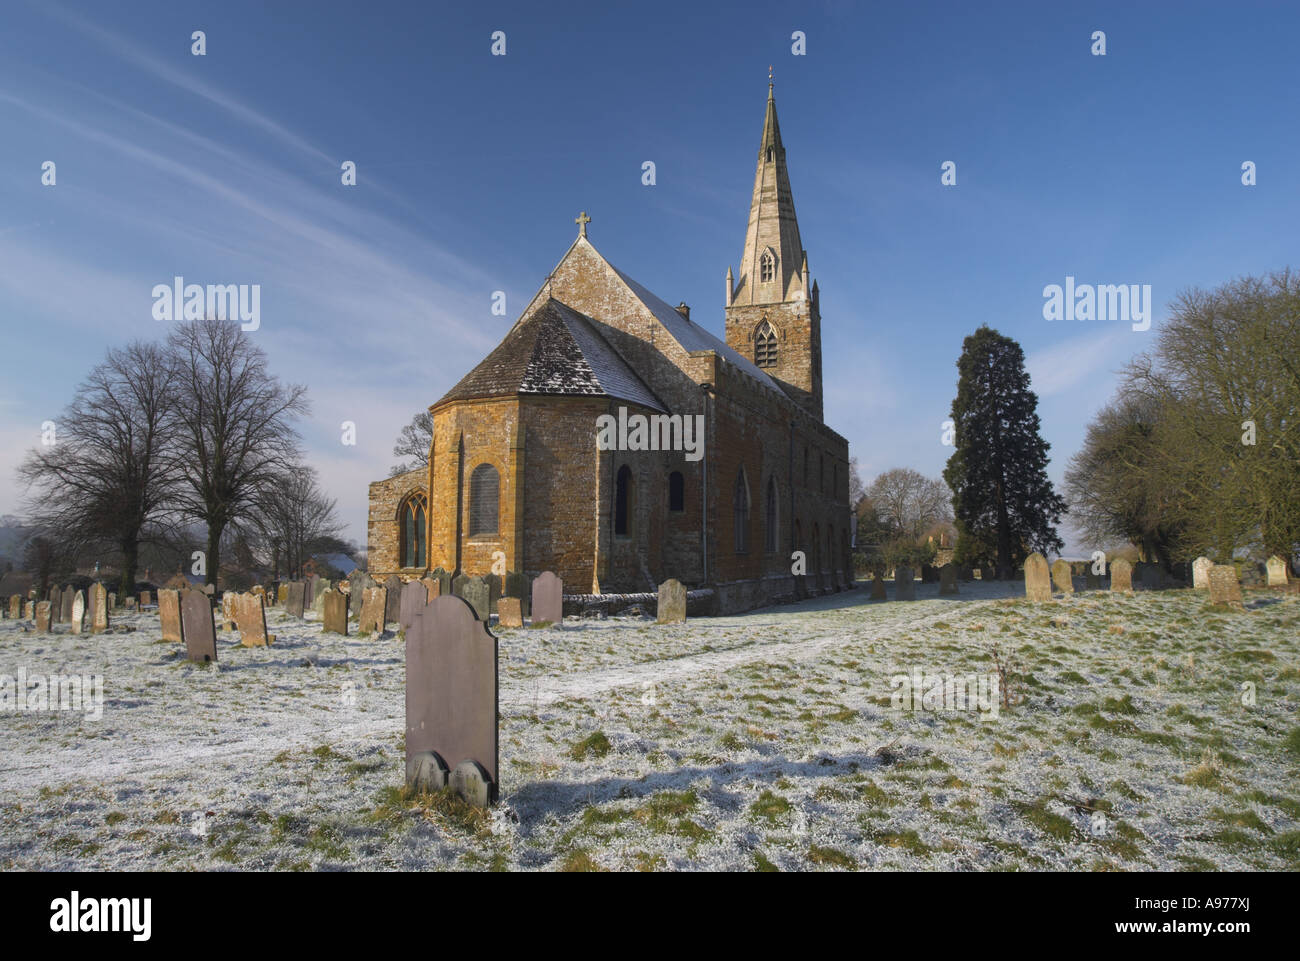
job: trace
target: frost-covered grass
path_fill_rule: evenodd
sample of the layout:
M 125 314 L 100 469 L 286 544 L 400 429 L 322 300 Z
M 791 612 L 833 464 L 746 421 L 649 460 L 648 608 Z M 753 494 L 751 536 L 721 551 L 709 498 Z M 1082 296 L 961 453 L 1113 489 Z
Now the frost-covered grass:
M 1243 612 L 1213 612 L 1198 592 L 1086 593 L 1035 606 L 1008 585 L 974 583 L 955 599 L 937 599 L 937 585 L 918 585 L 919 602 L 868 603 L 866 590 L 742 616 L 661 627 L 646 619 L 569 622 L 564 630 L 500 630 L 502 801 L 491 813 L 469 808 L 450 796 L 410 797 L 403 789 L 403 649 L 400 637 L 340 638 L 272 611 L 273 647 L 247 650 L 223 633 L 217 666 L 191 666 L 176 644 L 161 643 L 155 614 L 119 618 L 135 632 L 94 637 L 24 633 L 16 622 L 0 621 L 0 673 L 104 674 L 106 702 L 99 722 L 71 713 L 0 713 L 0 869 L 390 869 L 739 870 L 936 869 L 1300 869 L 1300 600 L 1248 590 Z M 906 672 L 988 675 L 995 646 L 1006 666 L 1011 706 L 983 718 L 975 711 L 898 711 L 889 678 Z

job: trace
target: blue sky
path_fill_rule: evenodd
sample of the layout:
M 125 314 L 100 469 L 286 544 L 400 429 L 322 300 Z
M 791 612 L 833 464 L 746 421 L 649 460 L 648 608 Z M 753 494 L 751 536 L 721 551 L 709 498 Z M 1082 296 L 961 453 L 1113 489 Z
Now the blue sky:
M 0 513 L 22 506 L 12 469 L 108 346 L 166 333 L 152 315 L 152 287 L 181 274 L 188 282 L 262 285 L 260 343 L 280 377 L 309 385 L 314 413 L 302 426 L 309 452 L 356 539 L 365 542 L 366 482 L 386 476 L 397 431 L 493 348 L 572 240 L 578 211 L 590 212 L 590 238 L 611 262 L 721 336 L 724 273 L 739 262 L 771 63 L 777 101 L 801 232 L 822 297 L 826 421 L 847 437 L 866 477 L 898 465 L 938 476 L 951 450 L 940 443 L 963 337 L 985 322 L 1018 340 L 1027 352 L 1057 481 L 1124 361 L 1149 346 L 1177 291 L 1295 264 L 1300 206 L 1300 80 L 1293 51 L 1300 15 L 1295 4 L 1190 3 L 1054 4 L 483 4 L 274 2 L 66 4 L 6 2 L 0 14 L 0 302 L 7 347 L 0 402 Z M 1044 321 L 1042 289 L 1071 275 L 1080 283 L 1152 285 L 1153 329 L 1136 333 L 1126 321 Z M 358 164 L 358 186 L 339 183 L 343 160 Z M 1106 31 L 1107 56 L 1090 55 L 1092 31 Z M 191 55 L 192 31 L 206 31 L 207 56 Z M 941 186 L 940 165 L 956 162 L 957 186 Z M 506 32 L 506 56 L 490 55 L 492 31 Z M 341 444 L 341 422 L 357 423 L 357 446 Z M 490 313 L 494 290 L 507 292 L 507 316 Z M 41 164 L 56 161 L 57 185 L 41 185 Z M 1257 186 L 1241 185 L 1242 162 L 1257 164 Z M 641 184 L 643 161 L 656 162 L 657 184 Z M 793 31 L 806 33 L 806 55 L 791 53 Z

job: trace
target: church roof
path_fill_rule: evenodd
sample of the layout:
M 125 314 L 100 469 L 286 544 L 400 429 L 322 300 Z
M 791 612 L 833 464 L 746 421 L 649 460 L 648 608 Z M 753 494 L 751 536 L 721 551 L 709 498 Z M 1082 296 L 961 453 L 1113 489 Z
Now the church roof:
M 516 394 L 610 397 L 662 411 L 667 409 L 599 332 L 597 322 L 550 297 L 526 315 L 513 327 L 500 344 L 433 406 L 451 401 Z

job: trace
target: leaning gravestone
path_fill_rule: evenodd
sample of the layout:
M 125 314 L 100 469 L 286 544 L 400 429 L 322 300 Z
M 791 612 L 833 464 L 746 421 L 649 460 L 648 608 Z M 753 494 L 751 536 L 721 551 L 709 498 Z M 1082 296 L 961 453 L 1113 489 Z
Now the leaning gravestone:
M 1024 572 L 1026 596 L 1030 601 L 1039 602 L 1051 601 L 1052 594 L 1049 570 L 1047 562 L 1043 555 L 1037 552 L 1033 552 L 1027 558 L 1024 564 Z
M 404 583 L 396 574 L 392 574 L 383 582 L 387 592 L 385 619 L 388 623 L 400 622 L 401 599 Z
M 420 614 L 429 601 L 427 587 L 420 581 L 409 581 L 402 586 L 399 600 L 397 621 L 402 631 L 408 631 L 414 618 Z
M 369 634 L 383 631 L 385 626 L 387 591 L 384 587 L 365 588 L 363 602 L 359 618 L 358 629 L 358 634 Z
M 1132 565 L 1125 559 L 1121 558 L 1111 563 L 1111 574 L 1110 591 L 1115 592 L 1132 593 Z
M 914 573 L 910 567 L 896 567 L 894 576 L 895 590 L 895 601 L 911 601 L 915 599 Z
M 498 664 L 497 641 L 464 598 L 441 595 L 427 604 L 406 633 L 406 785 L 417 791 L 436 791 L 449 784 L 465 801 L 486 806 L 498 797 Z
M 1243 601 L 1241 589 L 1236 569 L 1233 565 L 1216 565 L 1211 566 L 1209 573 L 1209 592 L 1211 604 L 1241 606 Z
M 563 582 L 554 572 L 546 571 L 533 580 L 531 591 L 531 622 L 533 626 L 548 624 L 563 625 Z
M 870 597 L 871 600 L 888 600 L 887 592 L 884 580 L 880 574 L 876 574 L 873 578 L 872 589 Z
M 50 614 L 52 606 L 50 601 L 39 602 L 36 606 L 35 628 L 38 633 L 48 633 L 50 630 Z
M 1207 557 L 1201 556 L 1194 561 L 1192 566 L 1193 578 L 1193 588 L 1199 590 L 1208 590 L 1209 583 L 1208 578 L 1209 570 L 1213 566 L 1213 562 Z
M 174 590 L 163 589 L 158 591 L 158 604 L 162 635 L 161 640 L 184 643 L 184 638 L 180 602 L 180 593 Z
M 657 610 L 657 623 L 663 624 L 684 623 L 687 618 L 687 601 L 685 588 L 676 578 L 670 578 L 659 586 Z
M 939 596 L 956 595 L 959 593 L 957 582 L 957 568 L 951 563 L 946 563 L 939 570 L 939 577 L 940 585 Z
M 462 582 L 460 596 L 473 607 L 480 620 L 487 622 L 491 611 L 492 592 L 488 577 L 477 576 L 467 578 Z
M 325 592 L 322 596 L 323 628 L 325 632 L 335 633 L 347 636 L 348 630 L 348 597 L 337 590 L 332 589 Z
M 505 576 L 505 582 L 502 597 L 517 597 L 520 601 L 521 616 L 528 617 L 530 613 L 529 596 L 529 585 L 527 577 L 519 572 L 508 572 Z M 498 614 L 500 609 L 498 601 Z
M 1288 580 L 1288 570 L 1286 561 L 1281 556 L 1273 555 L 1267 562 L 1267 586 L 1272 587 L 1286 587 Z
M 73 597 L 71 619 L 70 617 L 71 633 L 76 634 L 82 634 L 85 630 L 86 626 L 85 622 L 86 604 L 84 596 L 81 591 L 76 591 Z
M 498 623 L 501 628 L 523 628 L 523 617 L 520 598 L 516 597 L 504 596 L 498 600 Z
M 273 643 L 275 638 L 267 630 L 263 595 L 250 593 L 236 594 L 233 609 L 237 628 L 241 636 L 241 645 L 247 647 L 267 646 Z
M 189 659 L 198 662 L 217 661 L 215 626 L 211 599 L 206 593 L 198 590 L 188 590 L 183 592 L 180 602 L 182 629 Z
M 93 612 L 91 620 L 91 633 L 102 633 L 108 631 L 110 626 L 110 611 L 107 591 L 102 584 L 96 583 L 91 587 L 91 592 L 94 599 Z
M 1072 571 L 1069 563 L 1059 557 L 1051 566 L 1050 570 L 1053 587 L 1055 591 L 1065 594 L 1074 594 Z

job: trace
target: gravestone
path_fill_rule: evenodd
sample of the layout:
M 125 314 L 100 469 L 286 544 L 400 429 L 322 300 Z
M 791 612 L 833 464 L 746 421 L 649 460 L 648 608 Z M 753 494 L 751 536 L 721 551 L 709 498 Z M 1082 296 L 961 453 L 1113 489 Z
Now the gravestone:
M 223 631 L 234 631 L 237 627 L 237 607 L 239 600 L 239 596 L 235 591 L 228 590 L 223 593 L 221 600 L 223 623 Z
M 285 594 L 284 605 L 285 612 L 293 617 L 302 618 L 305 611 L 305 584 L 301 581 L 293 581 L 281 586 Z
M 9 599 L 8 612 L 9 619 L 20 619 L 22 616 L 22 607 L 23 599 L 20 594 L 12 594 Z
M 527 577 L 519 572 L 508 572 L 505 576 L 505 580 L 503 592 L 503 597 L 511 597 L 519 599 L 521 616 L 527 618 L 530 614 L 529 583 Z M 500 611 L 500 607 L 498 602 L 498 614 Z
M 487 622 L 491 611 L 491 604 L 493 599 L 491 586 L 489 581 L 496 578 L 485 578 L 481 576 L 476 576 L 464 579 L 459 596 L 472 606 L 480 620 Z
M 498 600 L 498 623 L 501 628 L 523 628 L 523 618 L 521 602 L 519 597 L 504 596 Z
M 956 595 L 959 593 L 957 581 L 957 568 L 951 563 L 946 563 L 939 570 L 940 587 L 939 592 L 939 596 Z
M 24 602 L 23 609 L 23 616 L 25 620 L 35 620 L 35 606 L 36 602 L 33 600 L 28 600 Z
M 282 605 L 285 603 L 288 596 L 289 582 L 278 584 L 276 591 L 276 601 L 278 605 Z
M 83 592 L 77 590 L 73 597 L 70 622 L 71 626 L 71 633 L 76 634 L 81 634 L 85 632 L 86 628 L 85 616 L 86 612 L 86 604 Z
M 420 581 L 411 581 L 404 584 L 401 588 L 397 621 L 403 631 L 409 630 L 414 619 L 422 611 L 429 601 L 427 587 Z
M 340 634 L 346 636 L 348 632 L 348 597 L 340 592 L 332 589 L 327 591 L 322 595 L 323 631 Z
M 1281 556 L 1273 555 L 1267 562 L 1267 586 L 1272 587 L 1286 587 L 1288 580 L 1288 570 L 1286 561 Z
M 242 646 L 247 647 L 267 646 L 273 643 L 275 638 L 267 631 L 263 596 L 251 593 L 236 594 L 233 609 L 236 620 L 236 626 L 240 634 Z
M 317 584 L 319 580 L 318 575 L 310 574 L 304 580 L 304 609 L 313 605 L 315 600 Z
M 136 611 L 137 599 L 134 597 L 126 597 L 124 603 L 125 610 L 130 611 Z
M 894 595 L 896 601 L 910 601 L 915 600 L 914 574 L 911 568 L 901 566 L 895 569 L 894 578 L 895 588 Z
M 927 564 L 921 564 L 921 580 L 923 584 L 935 583 L 939 581 L 939 572 L 934 566 Z
M 62 592 L 56 584 L 51 590 L 50 596 L 51 610 L 51 623 L 57 623 L 61 622 L 62 608 Z
M 871 600 L 887 600 L 887 589 L 883 578 L 878 572 L 873 578 L 872 589 L 870 597 Z
M 469 576 L 462 572 L 451 578 L 450 582 L 451 594 L 459 597 L 463 597 L 463 590 L 465 583 L 469 581 Z
M 441 596 L 441 580 L 431 577 L 424 577 L 420 582 L 426 587 L 426 602 L 431 601 L 434 597 Z
M 1210 568 L 1208 577 L 1210 604 L 1241 606 L 1243 601 L 1241 589 L 1236 569 L 1233 565 L 1223 565 L 1215 564 Z
M 180 603 L 182 630 L 189 660 L 200 662 L 217 661 L 215 626 L 211 598 L 204 592 L 197 590 L 188 590 L 181 594 Z
M 72 605 L 75 592 L 72 589 L 70 584 L 63 589 L 61 596 L 61 600 L 60 623 L 70 623 L 72 614 Z
M 1201 556 L 1194 561 L 1192 566 L 1193 578 L 1193 588 L 1199 590 L 1208 590 L 1209 583 L 1208 578 L 1209 570 L 1213 566 L 1213 562 L 1207 557 Z
M 158 590 L 158 605 L 162 634 L 162 640 L 184 643 L 184 627 L 181 615 L 180 595 L 178 591 L 167 589 Z
M 384 585 L 387 590 L 386 601 L 385 622 L 390 623 L 400 622 L 401 601 L 404 582 L 396 574 L 392 574 L 385 580 Z
M 358 571 L 353 573 L 349 578 L 349 616 L 359 618 L 364 602 L 365 591 L 374 586 L 374 582 L 363 572 Z
M 40 602 L 36 605 L 35 628 L 38 633 L 48 633 L 50 630 L 50 613 L 52 609 L 52 604 L 48 601 Z
M 114 610 L 118 609 L 118 601 L 116 593 L 108 593 L 108 606 L 110 610 Z
M 553 624 L 562 625 L 563 619 L 562 579 L 552 572 L 546 570 L 533 580 L 531 588 L 531 601 L 530 608 L 532 625 Z
M 441 595 L 428 603 L 416 618 L 406 636 L 406 783 L 413 790 L 436 790 L 448 784 L 467 802 L 487 805 L 498 797 L 498 664 L 497 641 L 464 598 Z
M 85 624 L 88 630 L 94 622 L 96 605 L 97 598 L 94 589 L 97 585 L 97 582 L 93 582 L 87 588 L 85 594 L 86 609 Z
M 1241 586 L 1258 587 L 1263 586 L 1266 582 L 1266 577 L 1261 564 L 1248 561 L 1242 563 L 1239 575 L 1239 582 Z
M 358 629 L 358 634 L 369 634 L 383 631 L 385 626 L 387 591 L 384 587 L 373 587 L 364 589 L 364 597 L 359 618 Z
M 658 587 L 657 623 L 663 624 L 684 623 L 687 618 L 687 603 L 685 587 L 675 578 L 670 578 Z
M 1131 577 L 1132 573 L 1132 566 L 1124 557 L 1112 562 L 1110 566 L 1111 570 L 1110 591 L 1115 592 L 1132 593 Z
M 318 580 L 312 603 L 312 610 L 317 614 L 323 616 L 323 598 L 326 591 L 330 590 L 333 586 L 331 581 L 327 579 L 321 578 Z
M 1033 552 L 1027 558 L 1024 565 L 1025 588 L 1027 597 L 1030 601 L 1039 602 L 1051 601 L 1052 593 L 1049 570 L 1047 562 L 1043 555 L 1037 552 Z
M 139 603 L 141 607 L 150 606 L 153 602 L 151 591 L 147 590 L 140 592 Z
M 96 583 L 91 588 L 91 592 L 94 602 L 90 628 L 92 633 L 102 633 L 108 631 L 110 626 L 110 610 L 108 602 L 108 595 L 106 589 L 102 584 Z
M 1055 591 L 1065 594 L 1072 594 L 1074 591 L 1071 565 L 1063 559 L 1059 558 L 1051 566 L 1050 570 L 1052 584 Z
M 439 596 L 446 596 L 453 593 L 452 586 L 452 575 L 441 567 L 437 567 L 428 575 L 432 578 L 437 579 L 440 583 L 440 587 Z

